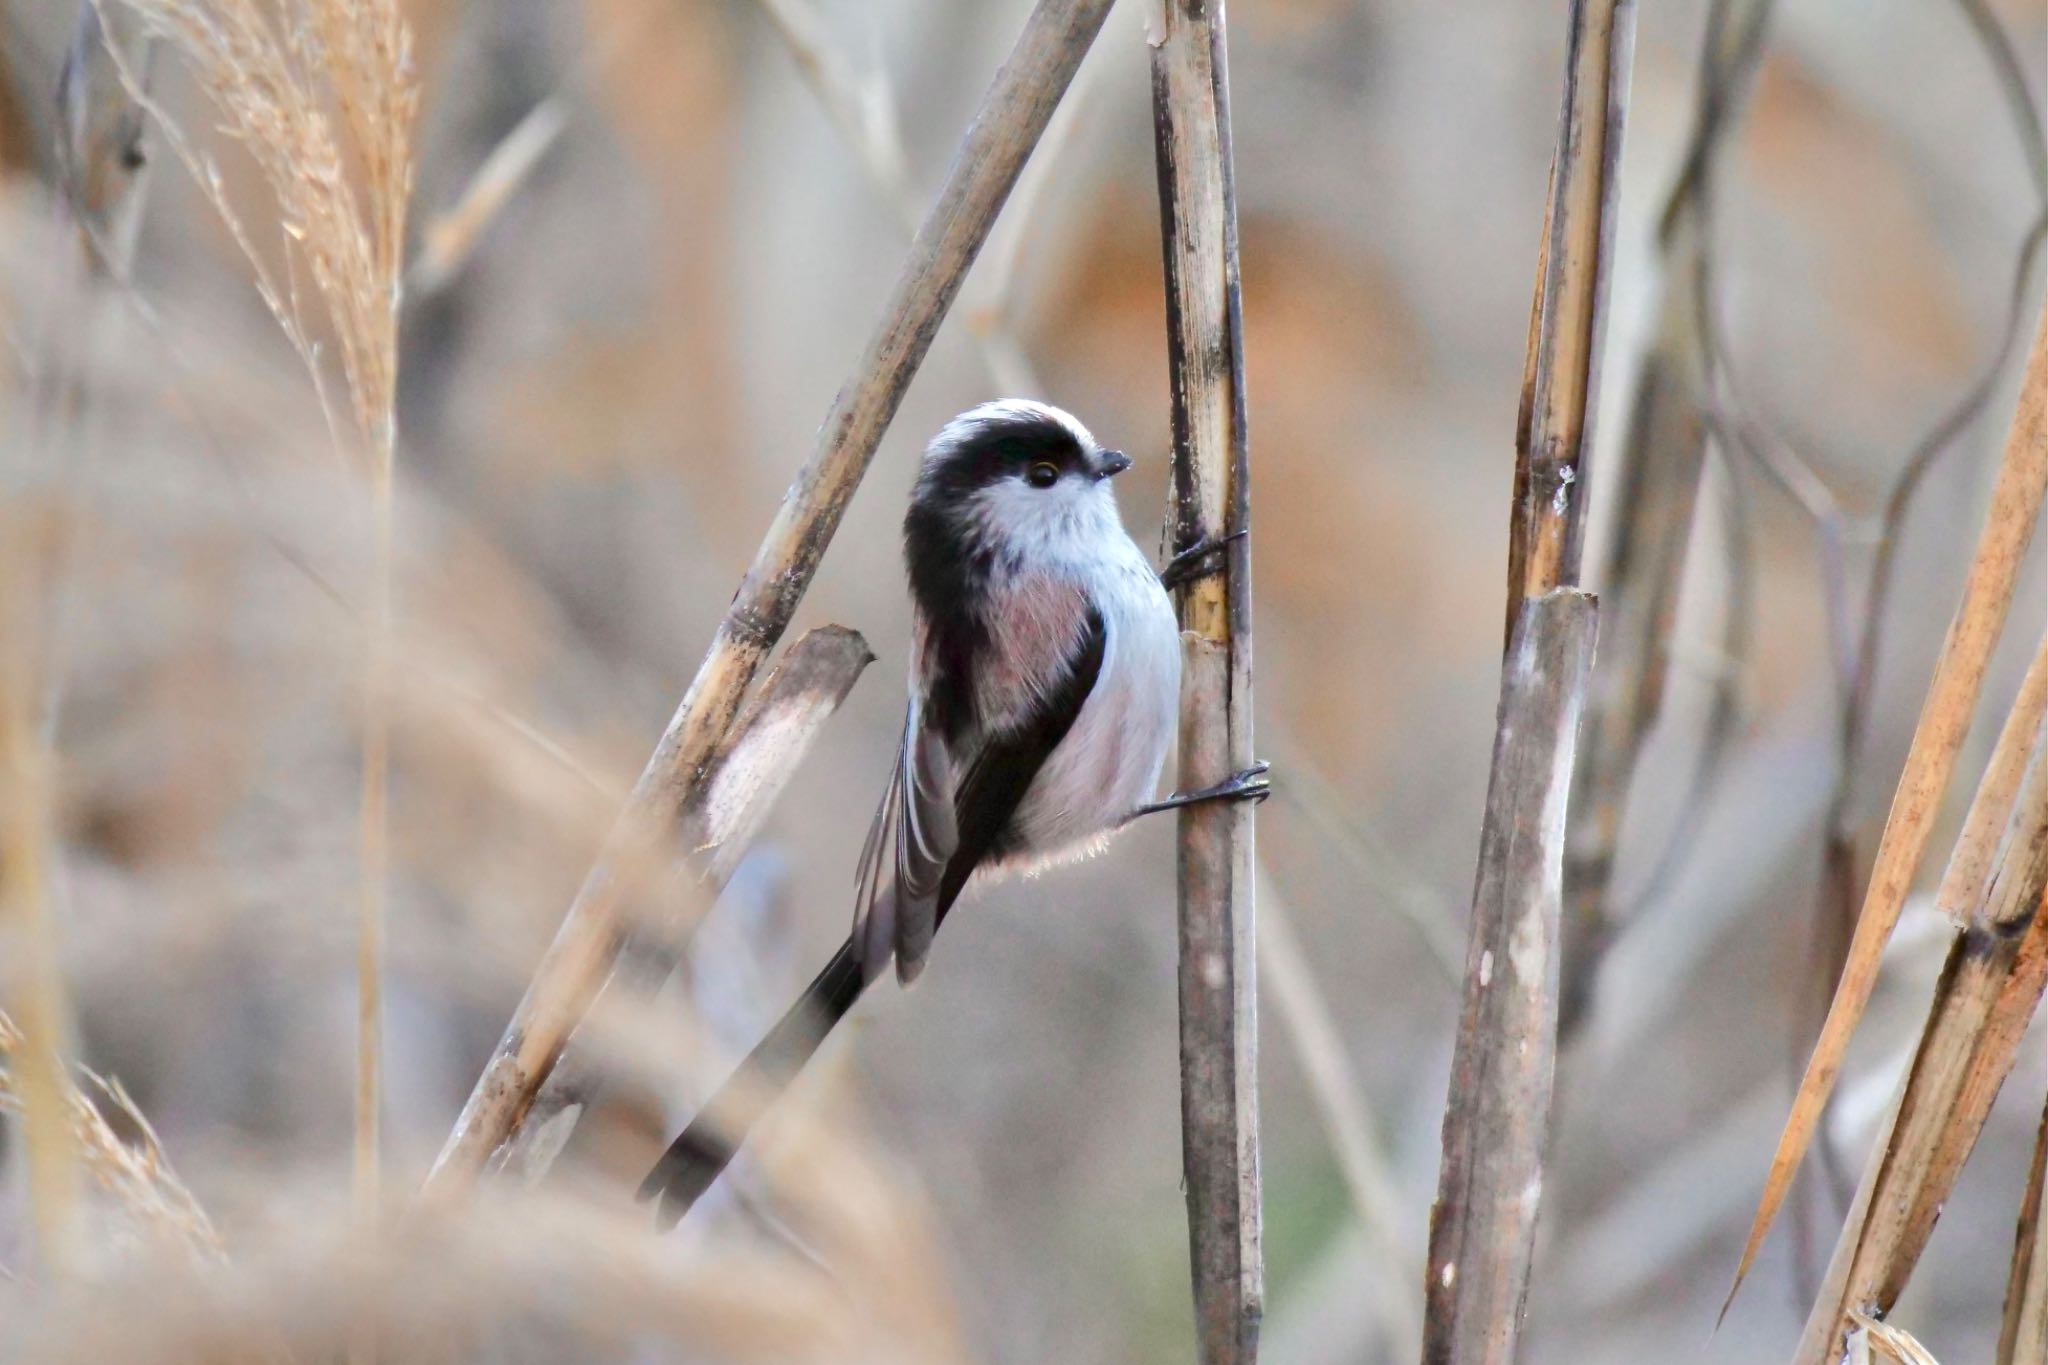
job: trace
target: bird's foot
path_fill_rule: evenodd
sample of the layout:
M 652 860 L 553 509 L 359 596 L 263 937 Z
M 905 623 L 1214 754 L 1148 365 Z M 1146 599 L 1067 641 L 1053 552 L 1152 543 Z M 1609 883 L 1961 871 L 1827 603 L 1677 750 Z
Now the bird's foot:
M 1140 807 L 1129 818 L 1133 820 L 1142 816 L 1218 800 L 1261 802 L 1271 794 L 1270 763 L 1261 759 L 1249 767 L 1213 785 L 1191 792 L 1174 794 L 1161 800 Z
M 1231 544 L 1246 537 L 1249 533 L 1248 527 L 1218 538 L 1205 537 L 1186 549 L 1176 553 L 1159 573 L 1162 585 L 1169 591 L 1175 590 L 1198 578 L 1216 571 L 1221 565 L 1208 562 L 1224 553 Z

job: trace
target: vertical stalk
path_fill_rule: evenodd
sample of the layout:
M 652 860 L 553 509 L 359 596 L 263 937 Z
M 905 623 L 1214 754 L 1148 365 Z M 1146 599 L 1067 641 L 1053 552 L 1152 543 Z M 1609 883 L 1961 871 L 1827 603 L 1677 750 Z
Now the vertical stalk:
M 1224 541 L 1220 567 L 1189 582 L 1180 601 L 1184 663 L 1180 740 L 1181 787 L 1194 790 L 1252 765 L 1249 471 L 1245 412 L 1237 231 L 1231 161 L 1225 26 L 1222 0 L 1170 0 L 1155 17 L 1152 58 L 1155 133 L 1160 184 L 1174 442 L 1172 539 L 1176 550 Z M 1210 803 L 1183 808 L 1179 823 L 1179 976 L 1183 1144 L 1199 1359 L 1207 1363 L 1255 1360 L 1263 1299 L 1256 1061 L 1256 980 L 1254 956 L 1254 809 L 1249 803 Z
M 1507 648 L 1476 881 L 1463 996 L 1445 1113 L 1440 1181 L 1431 1220 L 1423 1359 L 1426 1365 L 1505 1365 L 1516 1358 L 1535 1242 L 1554 1083 L 1560 991 L 1559 945 L 1568 804 L 1596 634 L 1596 603 L 1579 588 L 1586 464 L 1597 395 L 1621 141 L 1633 45 L 1633 0 L 1572 0 L 1561 118 L 1543 229 L 1516 446 L 1507 589 Z
M 388 446 L 375 454 L 370 489 L 372 576 L 362 681 L 363 714 L 357 969 L 358 1002 L 353 1197 L 359 1223 L 367 1228 L 373 1221 L 381 1198 L 381 1130 L 384 948 L 388 902 L 389 860 L 388 788 L 390 723 L 389 684 L 392 643 L 394 453 Z
M 0 505 L 0 810 L 0 964 L 22 1036 L 18 1064 L 22 1132 L 37 1248 L 45 1273 L 60 1271 L 72 1260 L 81 1188 L 80 1155 L 70 1117 L 70 1007 L 59 961 L 59 935 L 49 896 L 54 851 L 50 822 L 57 723 L 64 675 L 65 590 L 76 549 L 74 523 L 85 488 L 78 466 L 92 455 L 99 435 L 91 400 L 94 363 L 108 340 L 98 308 L 105 287 L 125 285 L 132 267 L 147 187 L 141 111 L 115 69 L 125 59 L 146 81 L 154 44 L 131 23 L 104 29 L 96 8 L 82 4 L 55 90 L 56 154 L 64 214 L 78 235 L 78 253 L 56 262 L 39 336 L 43 362 L 27 413 L 28 451 L 51 461 L 47 487 L 23 479 Z
M 37 1252 L 46 1273 L 60 1272 L 71 1260 L 80 1189 L 78 1155 L 68 1117 L 64 1059 L 68 1052 L 68 1008 L 57 958 L 56 933 L 48 902 L 50 763 L 36 715 L 44 563 L 55 532 L 50 517 L 37 511 L 33 495 L 17 491 L 0 517 L 0 639 L 8 643 L 0 651 L 0 939 L 22 1040 L 18 1065 L 22 1131 Z

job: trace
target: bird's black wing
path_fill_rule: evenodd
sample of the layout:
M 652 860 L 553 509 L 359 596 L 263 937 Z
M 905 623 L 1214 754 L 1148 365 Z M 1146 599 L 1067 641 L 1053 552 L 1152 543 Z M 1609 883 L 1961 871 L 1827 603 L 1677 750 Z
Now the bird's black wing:
M 936 930 L 974 872 L 989 858 L 1013 851 L 1006 846 L 1011 820 L 1047 759 L 1069 732 L 1096 683 L 1106 653 L 1106 630 L 1101 616 L 1091 606 L 1075 643 L 1066 673 L 1058 685 L 1043 697 L 1026 726 L 990 736 L 967 765 L 956 789 L 953 817 L 958 840 L 935 889 L 928 917 L 900 919 L 897 940 L 899 972 L 907 981 L 919 970 Z
M 959 755 L 913 701 L 890 782 L 870 829 L 858 869 L 855 931 L 864 979 L 872 982 L 894 953 L 899 978 L 907 983 L 920 973 L 937 928 L 975 870 L 989 858 L 1010 852 L 1003 844 L 1012 818 L 1046 759 L 1068 733 L 1097 680 L 1106 650 L 1106 630 L 1100 614 L 1089 608 L 1059 683 L 1045 695 L 1024 725 L 981 738 L 969 755 Z M 893 850 L 893 879 L 883 885 L 883 850 Z

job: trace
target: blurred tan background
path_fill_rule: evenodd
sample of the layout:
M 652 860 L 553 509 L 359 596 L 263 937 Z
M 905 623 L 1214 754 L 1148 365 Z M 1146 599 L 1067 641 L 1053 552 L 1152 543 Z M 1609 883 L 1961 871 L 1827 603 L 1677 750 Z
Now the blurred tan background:
M 400 1188 L 421 1176 L 702 649 L 896 273 L 904 209 L 835 127 L 762 7 L 739 0 L 421 0 L 411 6 L 423 92 L 416 239 L 535 105 L 555 99 L 562 131 L 448 280 L 407 298 L 400 355 L 400 623 L 409 663 L 396 755 L 389 1160 Z M 1398 1277 L 1366 1237 L 1291 1036 L 1269 1001 L 1262 1040 L 1270 1361 L 1388 1361 L 1419 1288 L 1463 932 L 1494 720 L 1514 412 L 1563 57 L 1561 4 L 1242 0 L 1229 16 L 1255 485 L 1260 735 L 1282 791 L 1259 816 L 1268 895 L 1303 941 L 1387 1168 Z M 77 8 L 18 0 L 5 11 L 5 301 L 15 364 L 0 460 L 9 488 L 63 488 L 76 539 L 56 599 L 64 681 L 57 790 L 63 944 L 84 1060 L 123 1079 L 230 1245 L 343 1198 L 349 1137 L 357 591 L 366 570 L 355 491 L 326 454 L 313 398 L 214 215 L 168 155 L 153 171 L 130 302 L 114 301 L 92 438 L 39 449 L 20 414 L 53 271 L 49 96 Z M 1815 1007 L 1807 966 L 1835 744 L 1823 577 L 1811 527 L 1770 486 L 1711 460 L 1668 706 L 1628 821 L 1620 883 L 1636 904 L 1564 1074 L 1532 1310 L 1536 1362 L 1756 1361 L 1788 1351 L 1837 1216 L 1821 1186 L 1778 1237 L 1723 1328 L 1710 1334 Z M 919 989 L 864 1003 L 843 1059 L 842 1106 L 933 1238 L 931 1296 L 975 1361 L 1170 1361 L 1190 1358 L 1175 1059 L 1172 839 L 1159 823 L 1077 870 L 992 892 L 954 918 Z M 2036 194 L 2003 100 L 1957 6 L 1787 0 L 1719 185 L 1716 249 L 1727 348 L 1752 397 L 1864 526 L 1913 442 L 1994 349 Z M 853 864 L 898 731 L 907 622 L 895 530 L 920 443 L 950 414 L 1023 381 L 1138 457 L 1123 509 L 1141 545 L 1158 546 L 1168 422 L 1157 215 L 1141 5 L 1119 5 L 894 425 L 797 621 L 856 626 L 879 655 L 784 802 L 698 964 L 714 1036 L 739 1049 L 843 933 Z M 1866 863 L 1974 535 L 2013 387 L 2003 380 L 1906 521 L 1851 821 Z M 909 205 L 921 205 L 1026 8 L 1020 0 L 831 0 L 818 6 L 825 46 L 894 103 Z M 1642 5 L 1594 489 L 1596 546 L 1656 272 L 1652 227 L 1692 115 L 1703 3 Z M 1948 1362 L 1988 1359 L 2045 1071 L 2031 1041 L 1898 1316 Z M 1833 1128 L 1852 1178 L 1938 968 L 1943 934 L 1914 908 Z M 1757 605 L 1734 736 L 1702 801 L 1681 810 L 1715 674 L 1729 577 L 1720 528 L 1740 499 Z M 625 1093 L 571 1151 L 578 1187 L 618 1202 L 688 1093 L 663 1112 Z M 2035 571 L 1987 691 L 2003 707 L 2045 607 Z M 2048 66 L 2048 11 L 2000 0 L 2037 103 Z M 195 130 L 209 121 L 172 61 L 156 86 Z M 20 1243 L 18 1197 L 0 1213 L 0 1265 Z M 761 1235 L 731 1208 L 698 1238 Z M 995 349 L 969 325 L 999 285 Z M 245 169 L 225 150 L 222 173 L 260 206 Z M 524 1341 L 501 1358 L 584 1358 Z

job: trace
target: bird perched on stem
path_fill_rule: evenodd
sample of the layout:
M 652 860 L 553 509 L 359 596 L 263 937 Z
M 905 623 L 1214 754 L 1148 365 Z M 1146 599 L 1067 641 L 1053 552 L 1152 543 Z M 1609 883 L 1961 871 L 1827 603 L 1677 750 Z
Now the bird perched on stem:
M 829 1031 L 891 962 L 906 985 L 921 972 L 939 926 L 966 887 L 1010 870 L 1033 870 L 1098 851 L 1118 829 L 1139 815 L 1210 799 L 1262 799 L 1269 791 L 1263 763 L 1207 789 L 1149 803 L 1174 734 L 1181 659 L 1178 625 L 1166 589 L 1216 561 L 1221 543 L 1196 545 L 1158 574 L 1122 525 L 1110 481 L 1133 463 L 1124 453 L 1103 448 L 1071 414 L 1037 402 L 1005 400 L 979 406 L 948 422 L 927 447 L 903 529 L 914 616 L 908 707 L 902 742 L 857 868 L 854 928 L 829 963 L 662 1157 L 641 1188 L 664 1228 L 673 1225 L 731 1162 L 762 1106 L 808 1061 Z

